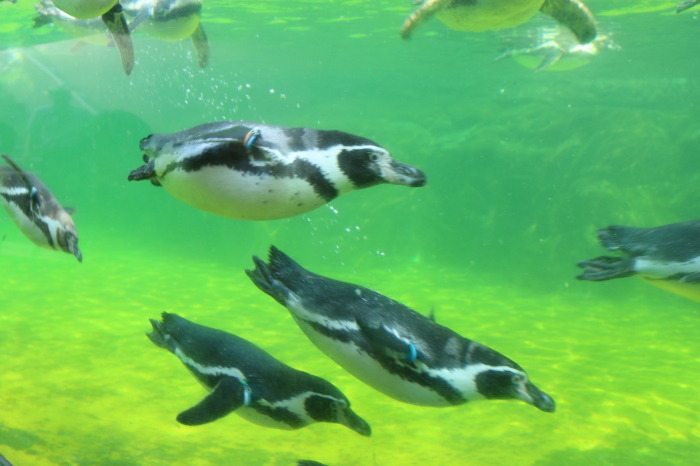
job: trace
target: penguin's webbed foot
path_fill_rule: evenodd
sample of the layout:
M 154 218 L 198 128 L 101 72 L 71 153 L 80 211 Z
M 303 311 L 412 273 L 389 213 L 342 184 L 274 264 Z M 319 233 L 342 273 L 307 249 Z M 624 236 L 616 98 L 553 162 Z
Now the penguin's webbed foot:
M 245 272 L 248 276 L 259 289 L 272 297 L 285 307 L 292 293 L 282 282 L 273 277 L 268 266 L 263 260 L 256 256 L 252 256 L 256 267 L 253 271 L 246 269 Z
M 132 170 L 128 176 L 128 181 L 134 181 L 151 180 L 156 178 L 156 173 L 153 159 L 145 165 L 144 165 L 134 170 Z
M 585 261 L 578 262 L 577 266 L 584 269 L 583 273 L 576 276 L 576 279 L 594 281 L 603 281 L 618 278 L 623 278 L 635 275 L 634 266 L 635 262 L 634 258 L 623 259 L 616 257 L 602 256 L 597 258 Z

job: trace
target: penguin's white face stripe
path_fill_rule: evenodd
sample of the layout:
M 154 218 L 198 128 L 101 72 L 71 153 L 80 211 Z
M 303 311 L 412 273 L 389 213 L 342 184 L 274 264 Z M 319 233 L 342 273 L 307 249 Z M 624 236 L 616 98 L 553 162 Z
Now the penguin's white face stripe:
M 0 192 L 9 196 L 25 195 L 29 194 L 29 189 L 24 186 L 10 186 L 8 187 L 4 186 L 0 186 Z
M 58 230 L 65 230 L 62 224 L 57 220 L 47 216 L 41 216 L 37 217 L 37 221 L 43 222 L 47 227 L 49 231 L 54 249 L 60 249 L 58 242 Z
M 636 257 L 634 268 L 637 273 L 644 275 L 647 275 L 655 277 L 666 277 L 675 275 L 679 273 L 689 273 L 700 272 L 700 257 L 698 257 L 686 262 L 663 262 L 646 259 L 640 257 Z
M 175 347 L 174 353 L 187 367 L 192 368 L 201 374 L 213 376 L 221 375 L 225 375 L 233 377 L 242 382 L 247 384 L 247 379 L 241 371 L 235 368 L 218 366 L 205 366 L 198 363 L 184 354 L 179 347 Z
M 286 306 L 292 313 L 294 317 L 308 323 L 315 323 L 329 329 L 334 330 L 359 331 L 360 329 L 357 323 L 354 319 L 350 320 L 346 320 L 330 319 L 320 314 L 308 311 L 303 305 L 299 297 L 294 293 L 290 293 L 289 299 L 287 301 Z
M 431 369 L 420 363 L 417 363 L 418 367 L 424 372 L 434 377 L 438 377 L 446 381 L 456 389 L 462 393 L 467 400 L 472 401 L 486 399 L 477 391 L 476 378 L 480 373 L 488 371 L 501 371 L 524 376 L 525 380 L 527 380 L 526 374 L 511 367 L 505 366 L 491 366 L 483 364 L 473 364 L 453 369 Z

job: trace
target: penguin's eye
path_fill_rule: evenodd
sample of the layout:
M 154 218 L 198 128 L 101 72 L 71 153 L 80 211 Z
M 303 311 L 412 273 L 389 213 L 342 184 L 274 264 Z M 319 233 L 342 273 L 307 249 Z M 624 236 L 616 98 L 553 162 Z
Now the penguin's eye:
M 371 152 L 369 155 L 369 160 L 373 162 L 377 162 L 379 159 L 379 154 L 378 154 L 375 152 Z
M 513 375 L 511 378 L 512 383 L 514 384 L 518 384 L 522 383 L 525 379 L 525 376 L 522 374 L 513 374 Z

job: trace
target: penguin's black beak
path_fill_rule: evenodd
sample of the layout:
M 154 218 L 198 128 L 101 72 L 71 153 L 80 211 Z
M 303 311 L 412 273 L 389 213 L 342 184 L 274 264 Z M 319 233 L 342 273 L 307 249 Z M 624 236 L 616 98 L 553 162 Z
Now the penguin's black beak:
M 556 407 L 554 400 L 547 394 L 528 381 L 522 389 L 518 390 L 518 398 L 528 403 L 545 412 L 551 413 L 555 411 Z
M 382 177 L 387 183 L 412 187 L 420 187 L 425 186 L 427 181 L 424 173 L 420 170 L 412 166 L 392 160 L 389 166 L 381 169 L 381 173 Z

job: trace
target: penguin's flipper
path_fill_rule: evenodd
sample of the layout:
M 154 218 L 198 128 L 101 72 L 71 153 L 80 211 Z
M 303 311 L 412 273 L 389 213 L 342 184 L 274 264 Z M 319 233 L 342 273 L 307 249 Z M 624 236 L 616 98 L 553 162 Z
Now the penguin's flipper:
M 366 341 L 370 342 L 377 352 L 391 356 L 397 355 L 401 361 L 411 364 L 418 358 L 418 353 L 414 344 L 410 341 L 399 336 L 381 323 L 375 324 L 364 322 L 358 318 L 357 323 L 361 333 L 365 336 Z
M 562 58 L 567 51 L 559 47 L 558 49 L 549 50 L 548 49 L 541 62 L 534 70 L 536 72 L 542 71 L 552 66 L 558 62 Z
M 680 279 L 679 282 L 684 283 L 692 283 L 699 282 L 700 280 L 700 272 L 695 272 L 687 275 Z
M 130 33 L 132 33 L 138 29 L 149 16 L 149 10 L 146 8 L 141 8 L 138 12 L 134 18 L 128 23 L 128 28 Z
M 616 257 L 602 256 L 590 260 L 578 262 L 577 266 L 584 269 L 583 273 L 575 277 L 580 280 L 599 281 L 603 281 L 611 279 L 628 277 L 636 274 L 635 267 L 635 258 L 629 258 L 625 259 Z
M 191 36 L 192 43 L 197 53 L 198 59 L 198 64 L 200 68 L 204 68 L 208 65 L 210 57 L 210 49 L 208 40 L 204 30 L 200 22 L 195 30 Z
M 176 418 L 179 423 L 190 426 L 200 425 L 212 422 L 227 415 L 245 404 L 247 399 L 249 399 L 249 387 L 234 377 L 225 377 L 215 385 L 212 391 L 195 406 L 187 410 L 180 413 Z
M 424 0 L 419 2 L 419 7 L 409 15 L 402 26 L 400 33 L 401 38 L 405 40 L 409 38 L 414 29 L 423 22 L 433 16 L 436 12 L 452 3 L 453 0 Z
M 118 3 L 111 9 L 102 15 L 102 19 L 109 30 L 118 48 L 125 73 L 129 75 L 133 69 L 134 65 L 134 51 L 127 23 L 122 11 L 122 6 Z
M 596 25 L 596 20 L 590 11 L 583 3 L 578 0 L 545 0 L 539 11 L 551 17 L 564 26 L 570 29 L 582 45 L 592 42 L 595 38 L 597 34 Z

